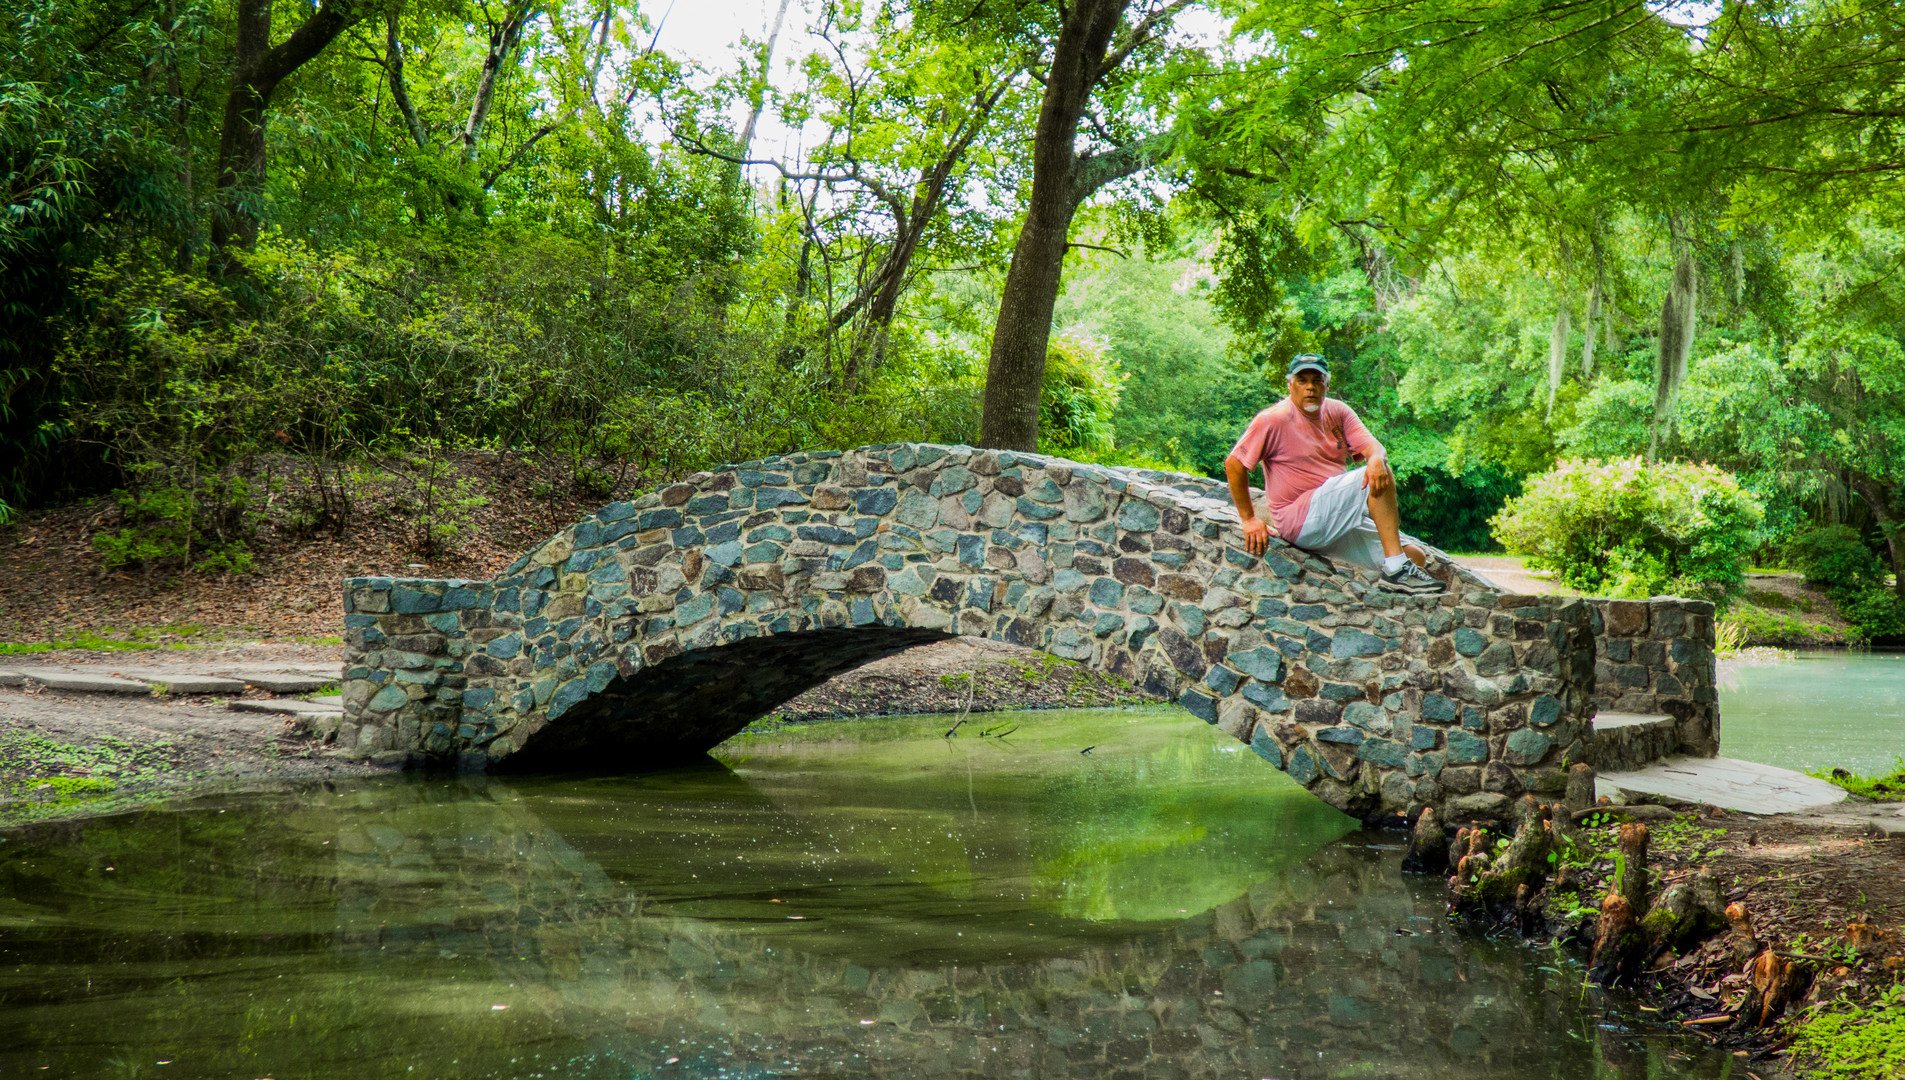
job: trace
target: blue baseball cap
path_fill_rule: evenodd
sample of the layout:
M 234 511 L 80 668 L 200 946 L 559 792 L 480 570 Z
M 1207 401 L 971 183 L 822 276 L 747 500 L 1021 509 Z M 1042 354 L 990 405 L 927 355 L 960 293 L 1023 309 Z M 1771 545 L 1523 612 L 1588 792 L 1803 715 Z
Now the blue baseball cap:
M 1299 353 L 1290 359 L 1286 373 L 1286 380 L 1294 377 L 1303 370 L 1313 370 L 1322 374 L 1326 380 L 1330 377 L 1328 361 L 1319 354 L 1311 353 Z

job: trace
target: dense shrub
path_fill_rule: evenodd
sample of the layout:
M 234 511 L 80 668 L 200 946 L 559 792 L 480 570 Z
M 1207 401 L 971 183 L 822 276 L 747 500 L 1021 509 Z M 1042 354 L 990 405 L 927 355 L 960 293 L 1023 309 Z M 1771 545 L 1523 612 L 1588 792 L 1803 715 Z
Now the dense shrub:
M 1878 557 L 1864 542 L 1857 530 L 1842 524 L 1807 529 L 1794 538 L 1788 549 L 1788 560 L 1802 573 L 1809 584 L 1830 589 L 1852 588 L 1857 589 L 1881 583 L 1884 576 Z
M 1078 451 L 1107 451 L 1116 448 L 1113 421 L 1125 379 L 1105 340 L 1076 327 L 1053 335 L 1049 341 L 1040 406 L 1040 451 L 1072 456 Z
M 607 498 L 605 478 L 633 475 L 653 480 L 805 446 L 852 445 L 907 439 L 962 441 L 976 436 L 979 379 L 961 376 L 970 359 L 895 333 L 881 367 L 852 387 L 844 385 L 837 350 L 781 347 L 809 342 L 775 310 L 749 321 L 709 297 L 716 281 L 646 281 L 587 245 L 547 237 L 518 243 L 502 236 L 464 247 L 420 244 L 398 255 L 324 253 L 268 239 L 250 256 L 243 288 L 230 288 L 131 257 L 102 260 L 79 275 L 78 313 L 63 325 L 55 369 L 74 403 L 67 442 L 93 448 L 119 472 L 125 526 L 102 538 L 100 549 L 112 565 L 180 564 L 211 570 L 244 569 L 239 560 L 213 558 L 231 543 L 205 522 L 208 483 L 263 451 L 288 452 L 331 464 L 371 457 L 388 462 L 417 488 L 418 550 L 433 551 L 448 543 L 471 498 L 440 484 L 442 454 L 474 447 L 540 451 L 569 460 L 576 488 Z M 1059 355 L 1056 433 L 1082 446 L 1111 445 L 1109 417 L 1116 403 L 1117 369 L 1094 343 L 1062 339 L 1075 352 Z
M 1595 595 L 1641 597 L 1672 592 L 1728 603 L 1743 589 L 1744 573 L 1764 513 L 1759 502 L 1730 475 L 1710 466 L 1648 462 L 1632 458 L 1607 461 L 1563 459 L 1546 473 L 1528 479 L 1523 494 L 1509 501 L 1491 523 L 1496 536 L 1510 552 L 1536 568 L 1556 572 L 1564 583 Z
M 1437 465 L 1406 470 L 1398 468 L 1398 495 L 1406 531 L 1450 552 L 1486 552 L 1496 546 L 1489 527 L 1490 520 L 1522 487 L 1521 478 L 1498 467 L 1484 464 L 1455 473 Z
M 1825 588 L 1857 636 L 1866 640 L 1890 640 L 1905 636 L 1905 604 L 1888 585 L 1885 567 L 1856 530 L 1843 524 L 1811 528 L 1798 535 L 1788 547 L 1788 558 L 1810 583 Z

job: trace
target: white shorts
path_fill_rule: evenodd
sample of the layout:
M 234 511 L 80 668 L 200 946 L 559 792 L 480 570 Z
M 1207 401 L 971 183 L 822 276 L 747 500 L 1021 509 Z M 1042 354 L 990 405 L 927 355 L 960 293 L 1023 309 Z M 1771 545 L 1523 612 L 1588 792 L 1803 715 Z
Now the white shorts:
M 1364 486 L 1365 468 L 1357 468 L 1329 479 L 1313 491 L 1306 518 L 1297 536 L 1288 539 L 1297 547 L 1326 556 L 1374 568 L 1382 567 L 1384 553 L 1375 525 L 1367 510 L 1368 493 Z M 1428 547 L 1412 537 L 1401 535 L 1401 542 L 1431 551 Z

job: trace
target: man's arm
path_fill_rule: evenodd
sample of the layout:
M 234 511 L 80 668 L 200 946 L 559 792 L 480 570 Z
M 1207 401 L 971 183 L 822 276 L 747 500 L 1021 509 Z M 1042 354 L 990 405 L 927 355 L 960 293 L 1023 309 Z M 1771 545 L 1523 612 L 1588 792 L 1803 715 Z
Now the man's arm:
M 1386 460 L 1386 448 L 1371 435 L 1353 410 L 1345 406 L 1344 427 L 1345 440 L 1354 452 L 1362 456 L 1365 464 L 1364 487 L 1371 495 L 1380 496 L 1389 490 L 1393 483 L 1393 473 Z
M 1273 534 L 1268 524 L 1256 517 L 1249 493 L 1248 469 L 1234 454 L 1227 457 L 1225 464 L 1227 478 L 1231 494 L 1239 515 L 1244 533 L 1246 550 L 1250 555 L 1261 555 L 1267 547 L 1267 540 Z M 1267 461 L 1264 465 L 1267 486 L 1269 465 Z

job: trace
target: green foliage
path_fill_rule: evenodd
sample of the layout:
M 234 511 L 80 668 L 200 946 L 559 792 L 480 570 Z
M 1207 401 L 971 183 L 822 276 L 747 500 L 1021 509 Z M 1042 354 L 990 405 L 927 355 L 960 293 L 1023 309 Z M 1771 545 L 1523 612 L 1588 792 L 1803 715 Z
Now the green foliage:
M 126 640 L 106 638 L 83 631 L 70 637 L 63 637 L 45 641 L 25 642 L 0 642 L 0 655 L 41 653 L 65 649 L 83 649 L 97 651 L 122 651 L 166 648 L 171 649 L 187 649 L 195 646 L 181 643 L 165 643 L 143 640 Z
M 1786 612 L 1770 610 L 1750 601 L 1741 601 L 1730 607 L 1722 625 L 1737 626 L 1743 645 L 1773 645 L 1790 647 L 1842 643 L 1840 635 L 1822 623 L 1805 621 Z
M 1877 557 L 1865 543 L 1856 530 L 1841 524 L 1810 528 L 1795 536 L 1787 547 L 1787 556 L 1792 565 L 1802 573 L 1808 584 L 1834 589 L 1867 587 L 1883 580 L 1883 572 Z
M 1090 451 L 1115 449 L 1116 441 L 1113 420 L 1125 379 L 1105 341 L 1076 328 L 1052 336 L 1049 343 L 1040 408 L 1040 450 L 1065 456 L 1079 450 Z
M 1828 781 L 1859 797 L 1875 801 L 1905 801 L 1905 754 L 1895 758 L 1894 766 L 1889 773 L 1867 776 L 1854 774 L 1842 768 L 1835 768 L 1828 770 L 1809 770 L 1807 774 Z
M 1868 1004 L 1839 1001 L 1809 1012 L 1797 1030 L 1792 1050 L 1795 1060 L 1804 1064 L 1805 1075 L 1838 1080 L 1892 1080 L 1905 1073 L 1905 985 L 1893 985 Z
M 1253 416 L 1284 393 L 1279 380 L 1267 377 L 1259 363 L 1237 360 L 1238 336 L 1222 322 L 1209 297 L 1211 271 L 1192 244 L 1149 253 L 1134 250 L 1129 258 L 1093 257 L 1068 274 L 1059 309 L 1061 320 L 1104 338 L 1124 380 L 1113 421 L 1121 462 L 1221 476 L 1224 457 Z
M 1852 627 L 1857 636 L 1867 641 L 1893 641 L 1905 637 L 1905 600 L 1887 587 L 1872 587 L 1856 591 L 1847 591 L 1842 595 L 1835 595 L 1840 614 Z
M 1510 500 L 1490 524 L 1506 549 L 1538 569 L 1555 571 L 1565 583 L 1594 595 L 1642 597 L 1675 591 L 1728 603 L 1742 591 L 1746 564 L 1757 542 L 1762 508 L 1731 476 L 1713 467 L 1644 462 L 1636 458 L 1606 462 L 1563 460 L 1546 473 L 1530 479 L 1522 495 Z
M 1496 547 L 1489 521 L 1508 500 L 1522 491 L 1522 478 L 1494 465 L 1479 465 L 1456 473 L 1442 466 L 1422 466 L 1406 471 L 1398 467 L 1398 499 L 1406 514 L 1407 531 L 1447 551 L 1480 552 Z
M 1797 535 L 1788 546 L 1788 559 L 1804 574 L 1808 583 L 1825 587 L 1857 637 L 1867 640 L 1905 637 L 1905 601 L 1892 588 L 1878 558 L 1855 529 L 1843 524 L 1811 528 Z
M 115 492 L 122 528 L 94 535 L 93 544 L 109 567 L 174 565 L 205 574 L 250 572 L 253 563 L 245 543 L 251 531 L 248 485 L 242 480 L 210 476 L 197 492 L 183 487 L 164 487 L 135 494 L 123 490 Z

